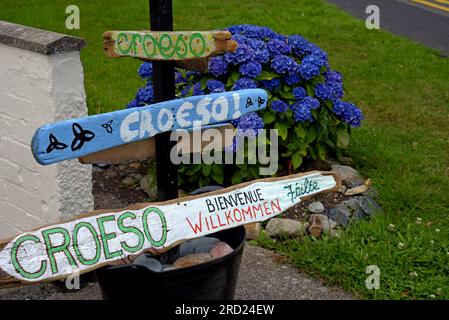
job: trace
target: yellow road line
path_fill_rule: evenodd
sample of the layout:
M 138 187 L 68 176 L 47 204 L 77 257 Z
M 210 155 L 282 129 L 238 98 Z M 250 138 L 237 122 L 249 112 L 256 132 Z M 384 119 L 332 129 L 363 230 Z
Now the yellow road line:
M 449 4 L 449 1 L 447 0 L 434 0 L 437 2 L 445 4 Z
M 421 4 L 441 10 L 448 12 L 449 12 L 449 8 L 444 6 L 433 3 L 423 0 L 412 0 L 412 2 L 420 3 Z M 443 0 L 439 0 L 441 1 Z

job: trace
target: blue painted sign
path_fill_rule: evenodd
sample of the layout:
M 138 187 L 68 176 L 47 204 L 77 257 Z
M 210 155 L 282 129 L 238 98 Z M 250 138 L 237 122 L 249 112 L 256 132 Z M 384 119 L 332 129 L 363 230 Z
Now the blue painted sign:
M 81 157 L 89 154 L 132 142 L 147 139 L 159 133 L 180 129 L 188 129 L 200 124 L 204 126 L 236 119 L 247 113 L 256 111 L 266 108 L 268 98 L 266 92 L 260 88 L 235 91 L 183 98 L 159 103 L 138 108 L 128 109 L 59 122 L 43 126 L 36 131 L 32 141 L 32 152 L 37 162 L 44 165 Z

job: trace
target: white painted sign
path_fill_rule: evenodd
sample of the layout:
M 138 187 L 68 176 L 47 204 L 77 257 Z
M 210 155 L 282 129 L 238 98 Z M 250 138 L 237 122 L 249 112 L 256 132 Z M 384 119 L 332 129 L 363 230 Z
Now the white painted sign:
M 300 202 L 302 198 L 336 188 L 338 183 L 333 174 L 317 172 L 258 180 L 207 194 L 181 199 L 177 199 L 159 203 L 142 205 L 140 209 L 128 210 L 90 215 L 76 220 L 47 227 L 18 236 L 6 245 L 0 253 L 0 268 L 4 271 L 2 276 L 0 269 L 0 286 L 5 273 L 23 282 L 35 282 L 65 277 L 76 271 L 82 273 L 83 270 L 94 269 L 131 255 L 137 255 L 152 248 L 159 249 L 167 247 L 178 241 L 195 238 L 244 224 L 267 220 L 281 213 Z

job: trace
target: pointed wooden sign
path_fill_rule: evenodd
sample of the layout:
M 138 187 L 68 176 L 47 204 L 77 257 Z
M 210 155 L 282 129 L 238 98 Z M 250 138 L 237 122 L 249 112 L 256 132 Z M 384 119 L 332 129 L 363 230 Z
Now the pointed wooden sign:
M 0 242 L 0 287 L 54 280 L 67 277 L 75 272 L 82 273 L 107 265 L 118 263 L 127 257 L 138 255 L 148 250 L 156 254 L 162 252 L 184 240 L 196 238 L 227 229 L 272 218 L 301 202 L 305 198 L 324 192 L 335 190 L 341 185 L 337 173 L 316 171 L 281 177 L 261 179 L 237 185 L 209 193 L 156 203 L 143 203 L 119 210 L 104 210 L 90 212 L 73 219 L 19 235 L 12 240 Z
M 227 31 L 180 31 L 176 32 L 160 31 L 108 31 L 103 34 L 105 54 L 109 57 L 117 57 L 128 56 L 147 59 L 148 60 L 180 60 L 195 59 L 207 57 L 225 52 L 234 51 L 237 47 L 237 43 L 231 39 L 231 33 Z
M 108 149 L 128 143 L 144 140 L 152 137 L 159 133 L 181 129 L 194 128 L 198 123 L 202 126 L 224 122 L 236 119 L 247 113 L 264 109 L 267 105 L 267 92 L 261 89 L 248 89 L 235 91 L 183 98 L 159 103 L 142 107 L 122 110 L 75 119 L 63 121 L 43 126 L 36 131 L 32 141 L 32 151 L 36 161 L 42 164 L 51 164 L 59 161 L 83 157 L 89 154 Z

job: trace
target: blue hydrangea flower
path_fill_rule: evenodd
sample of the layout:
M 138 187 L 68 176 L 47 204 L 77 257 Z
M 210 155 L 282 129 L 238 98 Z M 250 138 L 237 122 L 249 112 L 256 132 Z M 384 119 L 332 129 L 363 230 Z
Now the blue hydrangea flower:
M 307 53 L 309 49 L 309 45 L 310 43 L 303 37 L 299 35 L 293 35 L 289 36 L 287 41 L 288 43 L 291 47 L 293 51 L 297 56 L 301 57 Z
M 182 83 L 186 83 L 187 81 L 187 80 L 179 71 L 175 71 L 175 83 L 177 84 Z
M 217 93 L 224 92 L 225 90 L 225 85 L 220 81 L 212 79 L 211 79 L 206 82 L 206 86 L 210 93 Z
M 318 76 L 320 73 L 320 69 L 315 64 L 308 62 L 310 61 L 305 61 L 304 62 L 305 58 L 299 66 L 299 72 L 302 78 L 309 80 L 316 76 Z
M 308 96 L 301 100 L 300 103 L 301 104 L 310 109 L 315 109 L 319 108 L 320 104 L 320 102 L 316 99 L 312 97 Z
M 289 85 L 292 86 L 299 83 L 302 80 L 299 72 L 292 74 L 284 77 L 284 81 Z
M 213 57 L 209 60 L 208 69 L 209 72 L 216 77 L 220 77 L 221 76 L 226 75 L 228 68 L 228 64 L 224 58 L 223 56 L 215 56 L 217 57 Z
M 257 61 L 251 61 L 244 64 L 242 64 L 239 68 L 239 73 L 244 76 L 251 77 L 249 78 L 254 78 L 260 75 L 262 71 L 262 67 L 260 63 Z
M 341 73 L 337 71 L 333 71 L 329 70 L 325 74 L 324 73 L 326 82 L 333 82 L 342 83 L 342 77 Z
M 257 130 L 265 128 L 264 127 L 264 123 L 262 118 L 255 112 L 251 112 L 239 118 L 237 128 L 239 132 L 240 130 L 243 134 L 249 130 L 253 131 L 257 136 Z
M 243 25 L 237 25 L 229 27 L 227 30 L 233 34 L 241 34 L 246 36 L 246 37 L 263 40 L 268 38 L 272 38 L 272 37 L 277 34 L 270 29 L 271 28 L 245 24 Z
M 138 107 L 140 106 L 137 100 L 135 99 L 131 101 L 127 106 L 127 108 L 133 108 Z
M 201 74 L 200 72 L 196 71 L 187 71 L 186 74 L 186 78 L 189 79 L 192 77 L 196 76 L 200 76 Z
M 314 119 L 310 108 L 309 108 L 304 104 L 300 102 L 295 102 L 291 107 L 291 108 L 293 112 L 293 116 L 296 122 L 304 123 L 305 122 L 310 121 L 314 121 Z
M 234 84 L 232 88 L 232 90 L 239 90 L 248 89 L 257 88 L 257 83 L 252 80 L 248 78 L 239 78 Z
M 153 103 L 154 95 L 153 87 L 152 85 L 148 85 L 139 89 L 136 95 L 136 99 L 138 103 L 143 104 L 149 104 Z
M 316 85 L 315 90 L 315 95 L 318 99 L 325 100 L 330 100 L 334 97 L 334 93 L 332 87 L 325 83 L 320 83 Z
M 148 62 L 145 62 L 141 64 L 138 70 L 138 75 L 143 79 L 148 79 L 152 77 L 153 71 L 153 67 L 152 63 Z
M 272 57 L 279 55 L 287 55 L 291 53 L 291 49 L 289 45 L 285 42 L 277 39 L 272 39 L 267 42 L 267 44 L 268 48 Z
M 294 59 L 288 56 L 284 55 L 279 55 L 275 57 L 274 57 L 271 62 L 271 67 L 276 73 L 280 74 L 284 74 L 286 73 L 290 75 L 294 74 L 300 71 L 298 65 Z
M 274 78 L 270 80 L 261 80 L 260 83 L 262 86 L 270 91 L 274 91 L 278 89 L 281 83 L 280 78 Z
M 239 44 L 235 52 L 229 52 L 224 55 L 225 60 L 229 63 L 236 65 L 238 65 L 245 62 L 254 60 L 255 58 L 255 53 L 253 49 L 248 45 L 244 44 Z
M 302 87 L 295 87 L 292 92 L 296 100 L 300 100 L 304 99 L 307 95 L 307 94 L 306 90 Z
M 193 89 L 193 94 L 194 96 L 199 95 L 203 95 L 206 93 L 202 90 L 201 86 L 202 86 L 200 82 L 198 82 L 194 84 Z
M 259 62 L 263 64 L 269 62 L 270 54 L 267 45 L 264 41 L 253 39 L 249 39 L 247 43 L 254 51 L 255 57 L 255 59 Z
M 340 120 L 346 123 L 352 127 L 357 127 L 361 125 L 361 121 L 365 118 L 364 117 L 360 109 L 355 105 L 351 103 L 342 101 L 337 99 L 334 104 L 332 111 Z
M 274 100 L 271 104 L 271 109 L 277 112 L 285 112 L 287 111 L 289 107 L 288 104 L 281 100 Z

